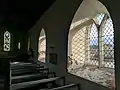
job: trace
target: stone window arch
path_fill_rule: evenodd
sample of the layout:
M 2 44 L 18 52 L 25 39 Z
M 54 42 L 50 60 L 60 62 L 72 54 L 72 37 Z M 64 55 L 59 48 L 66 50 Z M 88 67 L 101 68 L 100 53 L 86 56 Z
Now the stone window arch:
M 104 13 L 98 13 L 97 15 L 92 18 L 84 22 L 86 24 L 80 23 L 78 24 L 80 25 L 74 25 L 74 27 L 72 23 L 72 27 L 70 29 L 68 40 L 68 72 L 70 72 L 70 73 L 84 78 L 97 83 L 105 86 L 110 87 L 115 84 L 111 83 L 114 82 L 114 66 L 115 68 L 114 61 L 114 30 L 111 18 L 106 14 Z M 106 76 L 108 77 L 110 78 L 106 78 Z M 110 71 L 108 70 L 111 69 Z M 89 21 L 89 25 L 88 23 Z M 99 76 L 98 74 L 99 72 Z M 90 21 L 91 20 L 93 21 Z
M 10 51 L 11 50 L 10 46 L 11 48 L 11 36 L 10 32 L 6 31 L 5 30 L 4 37 L 4 49 L 2 50 L 6 51 Z
M 46 36 L 45 31 L 42 27 L 42 29 L 40 33 L 39 41 L 38 46 L 38 52 L 39 56 L 38 54 L 38 60 L 42 62 L 45 62 L 46 60 L 45 61 L 46 57 L 45 59 L 46 55 Z

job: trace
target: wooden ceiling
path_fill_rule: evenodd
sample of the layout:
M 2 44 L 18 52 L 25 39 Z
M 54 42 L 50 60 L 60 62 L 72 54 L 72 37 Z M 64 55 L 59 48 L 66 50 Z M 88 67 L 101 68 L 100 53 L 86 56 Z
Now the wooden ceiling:
M 7 28 L 13 28 L 15 30 L 24 30 L 22 31 L 26 30 L 25 31 L 30 29 L 37 21 L 44 12 L 56 1 L 54 0 L 1 0 L 0 3 L 0 25 L 1 25 Z

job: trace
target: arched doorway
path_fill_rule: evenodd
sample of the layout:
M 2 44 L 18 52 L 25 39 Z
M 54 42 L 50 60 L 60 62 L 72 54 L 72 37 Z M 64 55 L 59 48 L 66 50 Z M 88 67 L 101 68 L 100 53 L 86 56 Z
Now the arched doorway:
M 43 28 L 40 33 L 39 42 L 38 47 L 38 51 L 39 55 L 38 56 L 38 60 L 42 62 L 45 62 L 46 50 L 46 37 L 45 30 Z
M 92 1 L 86 0 L 84 0 L 81 5 L 78 9 L 73 19 L 72 23 L 70 27 L 68 39 L 68 72 L 75 75 L 86 79 L 105 86 L 107 87 L 114 88 L 115 86 L 115 75 L 114 73 L 115 71 L 114 66 L 115 68 L 114 61 L 114 32 L 113 23 L 111 18 L 107 10 L 103 4 L 102 4 L 97 0 Z M 88 3 L 89 1 L 89 5 Z M 86 8 L 86 12 L 85 10 Z

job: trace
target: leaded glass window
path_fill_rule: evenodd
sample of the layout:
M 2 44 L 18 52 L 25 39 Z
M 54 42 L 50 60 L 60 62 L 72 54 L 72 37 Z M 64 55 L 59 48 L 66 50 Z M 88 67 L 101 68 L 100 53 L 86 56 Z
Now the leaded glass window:
M 94 22 L 90 22 L 92 23 L 88 25 L 83 27 L 84 28 L 73 28 L 72 31 L 70 31 L 69 39 L 71 39 L 67 42 L 70 44 L 68 48 L 70 50 L 68 58 L 68 72 L 70 72 L 70 73 L 84 78 L 89 80 L 103 85 L 109 87 L 113 87 L 114 81 L 115 81 L 114 67 L 115 67 L 114 62 L 114 30 L 112 21 L 110 17 L 108 19 L 106 15 L 104 18 L 104 14 L 99 14 L 94 18 Z
M 20 42 L 18 42 L 18 49 L 20 49 L 21 45 L 20 47 Z
M 103 44 L 103 53 L 104 51 L 103 55 L 104 59 L 102 63 L 106 66 L 104 67 L 114 68 L 114 31 L 113 24 L 111 18 L 110 18 L 106 20 L 105 21 L 103 25 L 102 30 Z
M 4 34 L 4 51 L 10 51 L 10 45 L 11 39 L 11 35 L 7 30 Z
M 100 25 L 105 15 L 102 13 L 98 14 L 97 14 L 95 18 L 92 19 L 94 20 L 96 24 Z
M 90 31 L 90 38 L 89 43 L 90 49 L 89 53 L 90 51 L 90 61 L 92 62 L 89 62 L 93 65 L 98 65 L 99 55 L 98 51 L 99 53 L 98 41 L 98 30 L 94 22 L 91 26 Z
M 46 30 L 42 29 L 40 34 L 38 48 L 38 60 L 42 62 L 45 62 L 46 48 L 46 36 L 45 31 Z

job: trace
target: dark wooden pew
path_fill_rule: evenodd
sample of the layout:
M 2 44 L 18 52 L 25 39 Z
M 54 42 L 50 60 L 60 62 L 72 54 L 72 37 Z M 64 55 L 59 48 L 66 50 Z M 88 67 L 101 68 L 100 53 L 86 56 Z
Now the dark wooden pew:
M 15 70 L 11 70 L 11 76 L 23 75 L 27 74 L 38 73 L 49 72 L 49 68 L 42 68 L 38 69 L 35 68 L 31 69 L 21 69 Z
M 31 65 L 32 63 L 20 62 L 10 62 L 10 65 L 14 65 L 12 66 L 17 65 Z
M 44 90 L 80 90 L 80 85 L 78 84 L 70 84 L 68 85 L 67 85 L 55 88 L 49 89 L 41 89 Z
M 53 83 L 54 85 L 55 81 L 60 80 L 62 79 L 63 81 L 63 85 L 65 85 L 65 77 L 56 77 L 54 78 L 45 79 L 33 81 L 20 83 L 16 84 L 12 84 L 10 87 L 10 90 L 27 90 L 32 89 L 30 90 L 35 89 L 33 90 L 45 88 L 46 87 L 42 87 L 50 83 Z
M 39 73 L 26 75 L 16 76 L 11 77 L 11 84 L 20 83 L 22 82 L 33 81 L 42 79 L 54 77 L 57 75 L 53 72 L 50 72 L 46 73 Z
M 1 77 L 0 75 L 0 90 L 4 90 L 5 81 L 5 77 Z
M 10 80 L 9 76 L 10 70 L 9 69 L 10 65 L 9 60 L 13 58 L 9 57 L 0 57 L 0 75 L 4 75 L 4 80 L 5 80 L 4 84 L 2 84 L 1 83 L 1 87 L 4 85 L 4 89 L 3 90 L 9 90 L 9 78 Z M 1 90 L 3 89 L 0 89 Z
M 44 66 L 38 66 L 40 67 L 34 66 L 26 66 L 28 67 L 24 66 L 16 66 L 16 70 L 14 66 L 14 68 L 10 68 L 10 70 L 14 71 L 19 70 L 30 70 L 31 68 L 31 70 L 35 69 L 38 70 L 44 68 Z
M 2 83 L 0 83 L 0 90 L 6 90 L 4 88 L 4 84 Z
M 27 63 L 23 63 L 19 62 L 21 63 L 11 63 L 10 66 L 11 70 L 19 69 L 28 68 L 44 68 L 44 66 L 40 66 L 39 64 Z

